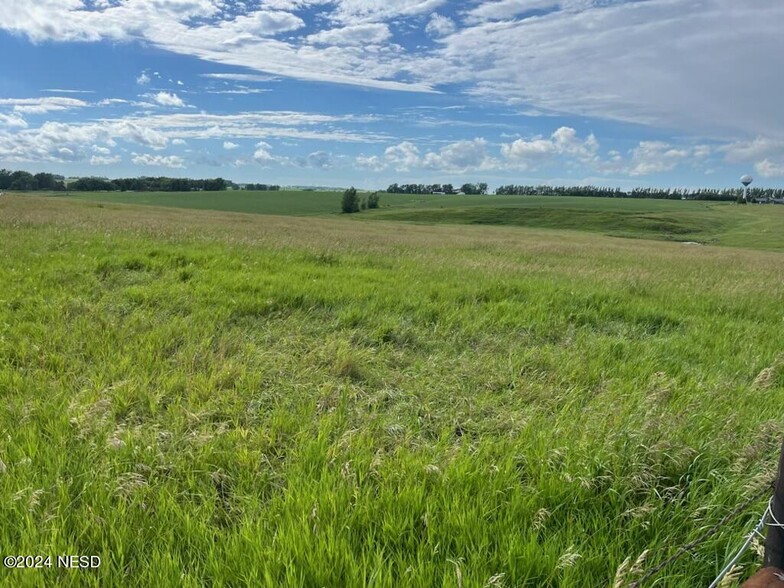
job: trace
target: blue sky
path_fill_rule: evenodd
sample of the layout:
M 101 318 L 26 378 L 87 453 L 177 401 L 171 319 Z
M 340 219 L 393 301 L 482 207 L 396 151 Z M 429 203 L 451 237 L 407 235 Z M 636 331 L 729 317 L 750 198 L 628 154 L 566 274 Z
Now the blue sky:
M 0 167 L 75 175 L 224 177 L 235 181 L 378 188 L 393 183 L 528 183 L 679 186 L 734 186 L 742 173 L 754 174 L 756 186 L 784 186 L 784 35 L 784 4 L 778 0 L 637 0 L 466 0 L 69 0 L 0 0 Z

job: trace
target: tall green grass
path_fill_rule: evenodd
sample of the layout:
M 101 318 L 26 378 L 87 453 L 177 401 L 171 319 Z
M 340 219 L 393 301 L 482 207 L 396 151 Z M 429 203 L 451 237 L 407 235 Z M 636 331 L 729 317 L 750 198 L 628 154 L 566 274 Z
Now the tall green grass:
M 83 554 L 103 557 L 99 571 L 35 570 L 0 571 L 0 582 L 8 586 L 598 586 L 623 585 L 617 570 L 655 565 L 771 479 L 784 426 L 781 254 L 609 238 L 578 233 L 487 227 L 420 226 L 115 207 L 33 198 L 7 198 L 0 202 L 0 427 L 0 540 L 5 554 Z M 762 502 L 659 575 L 655 585 L 685 587 L 709 583 L 763 506 Z M 742 562 L 747 573 L 758 561 L 752 552 Z

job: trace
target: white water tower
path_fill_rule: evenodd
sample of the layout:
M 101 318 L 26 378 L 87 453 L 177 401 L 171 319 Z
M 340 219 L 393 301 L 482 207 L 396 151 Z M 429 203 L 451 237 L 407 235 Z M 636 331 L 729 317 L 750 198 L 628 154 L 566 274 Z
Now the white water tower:
M 744 187 L 744 202 L 748 203 L 748 186 L 752 183 L 753 179 L 749 174 L 741 176 L 740 180 Z

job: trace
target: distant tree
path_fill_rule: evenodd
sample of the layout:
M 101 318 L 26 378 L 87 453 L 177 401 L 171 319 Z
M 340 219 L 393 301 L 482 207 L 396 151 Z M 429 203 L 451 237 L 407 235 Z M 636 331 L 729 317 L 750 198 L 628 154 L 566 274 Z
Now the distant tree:
M 343 213 L 355 213 L 360 211 L 360 199 L 355 188 L 351 187 L 345 191 L 342 198 L 341 207 Z
M 11 174 L 10 190 L 27 191 L 37 190 L 37 184 L 33 175 L 24 171 L 16 171 Z
M 368 209 L 377 209 L 379 206 L 379 201 L 380 197 L 377 191 L 368 196 L 367 205 Z
M 488 186 L 488 184 L 483 182 L 478 184 L 478 190 L 479 194 L 483 194 L 481 195 L 487 194 Z

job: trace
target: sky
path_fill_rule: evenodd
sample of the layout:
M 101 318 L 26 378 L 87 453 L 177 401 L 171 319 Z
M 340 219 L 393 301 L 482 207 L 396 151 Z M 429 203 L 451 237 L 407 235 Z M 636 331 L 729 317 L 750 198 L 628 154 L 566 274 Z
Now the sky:
M 784 2 L 777 0 L 183 0 L 0 0 L 0 167 L 75 176 L 130 177 L 142 176 L 223 177 L 238 182 L 382 188 L 394 182 L 402 183 L 575 184 L 618 186 L 719 187 L 739 185 L 738 177 L 750 172 L 757 186 L 784 187 Z

